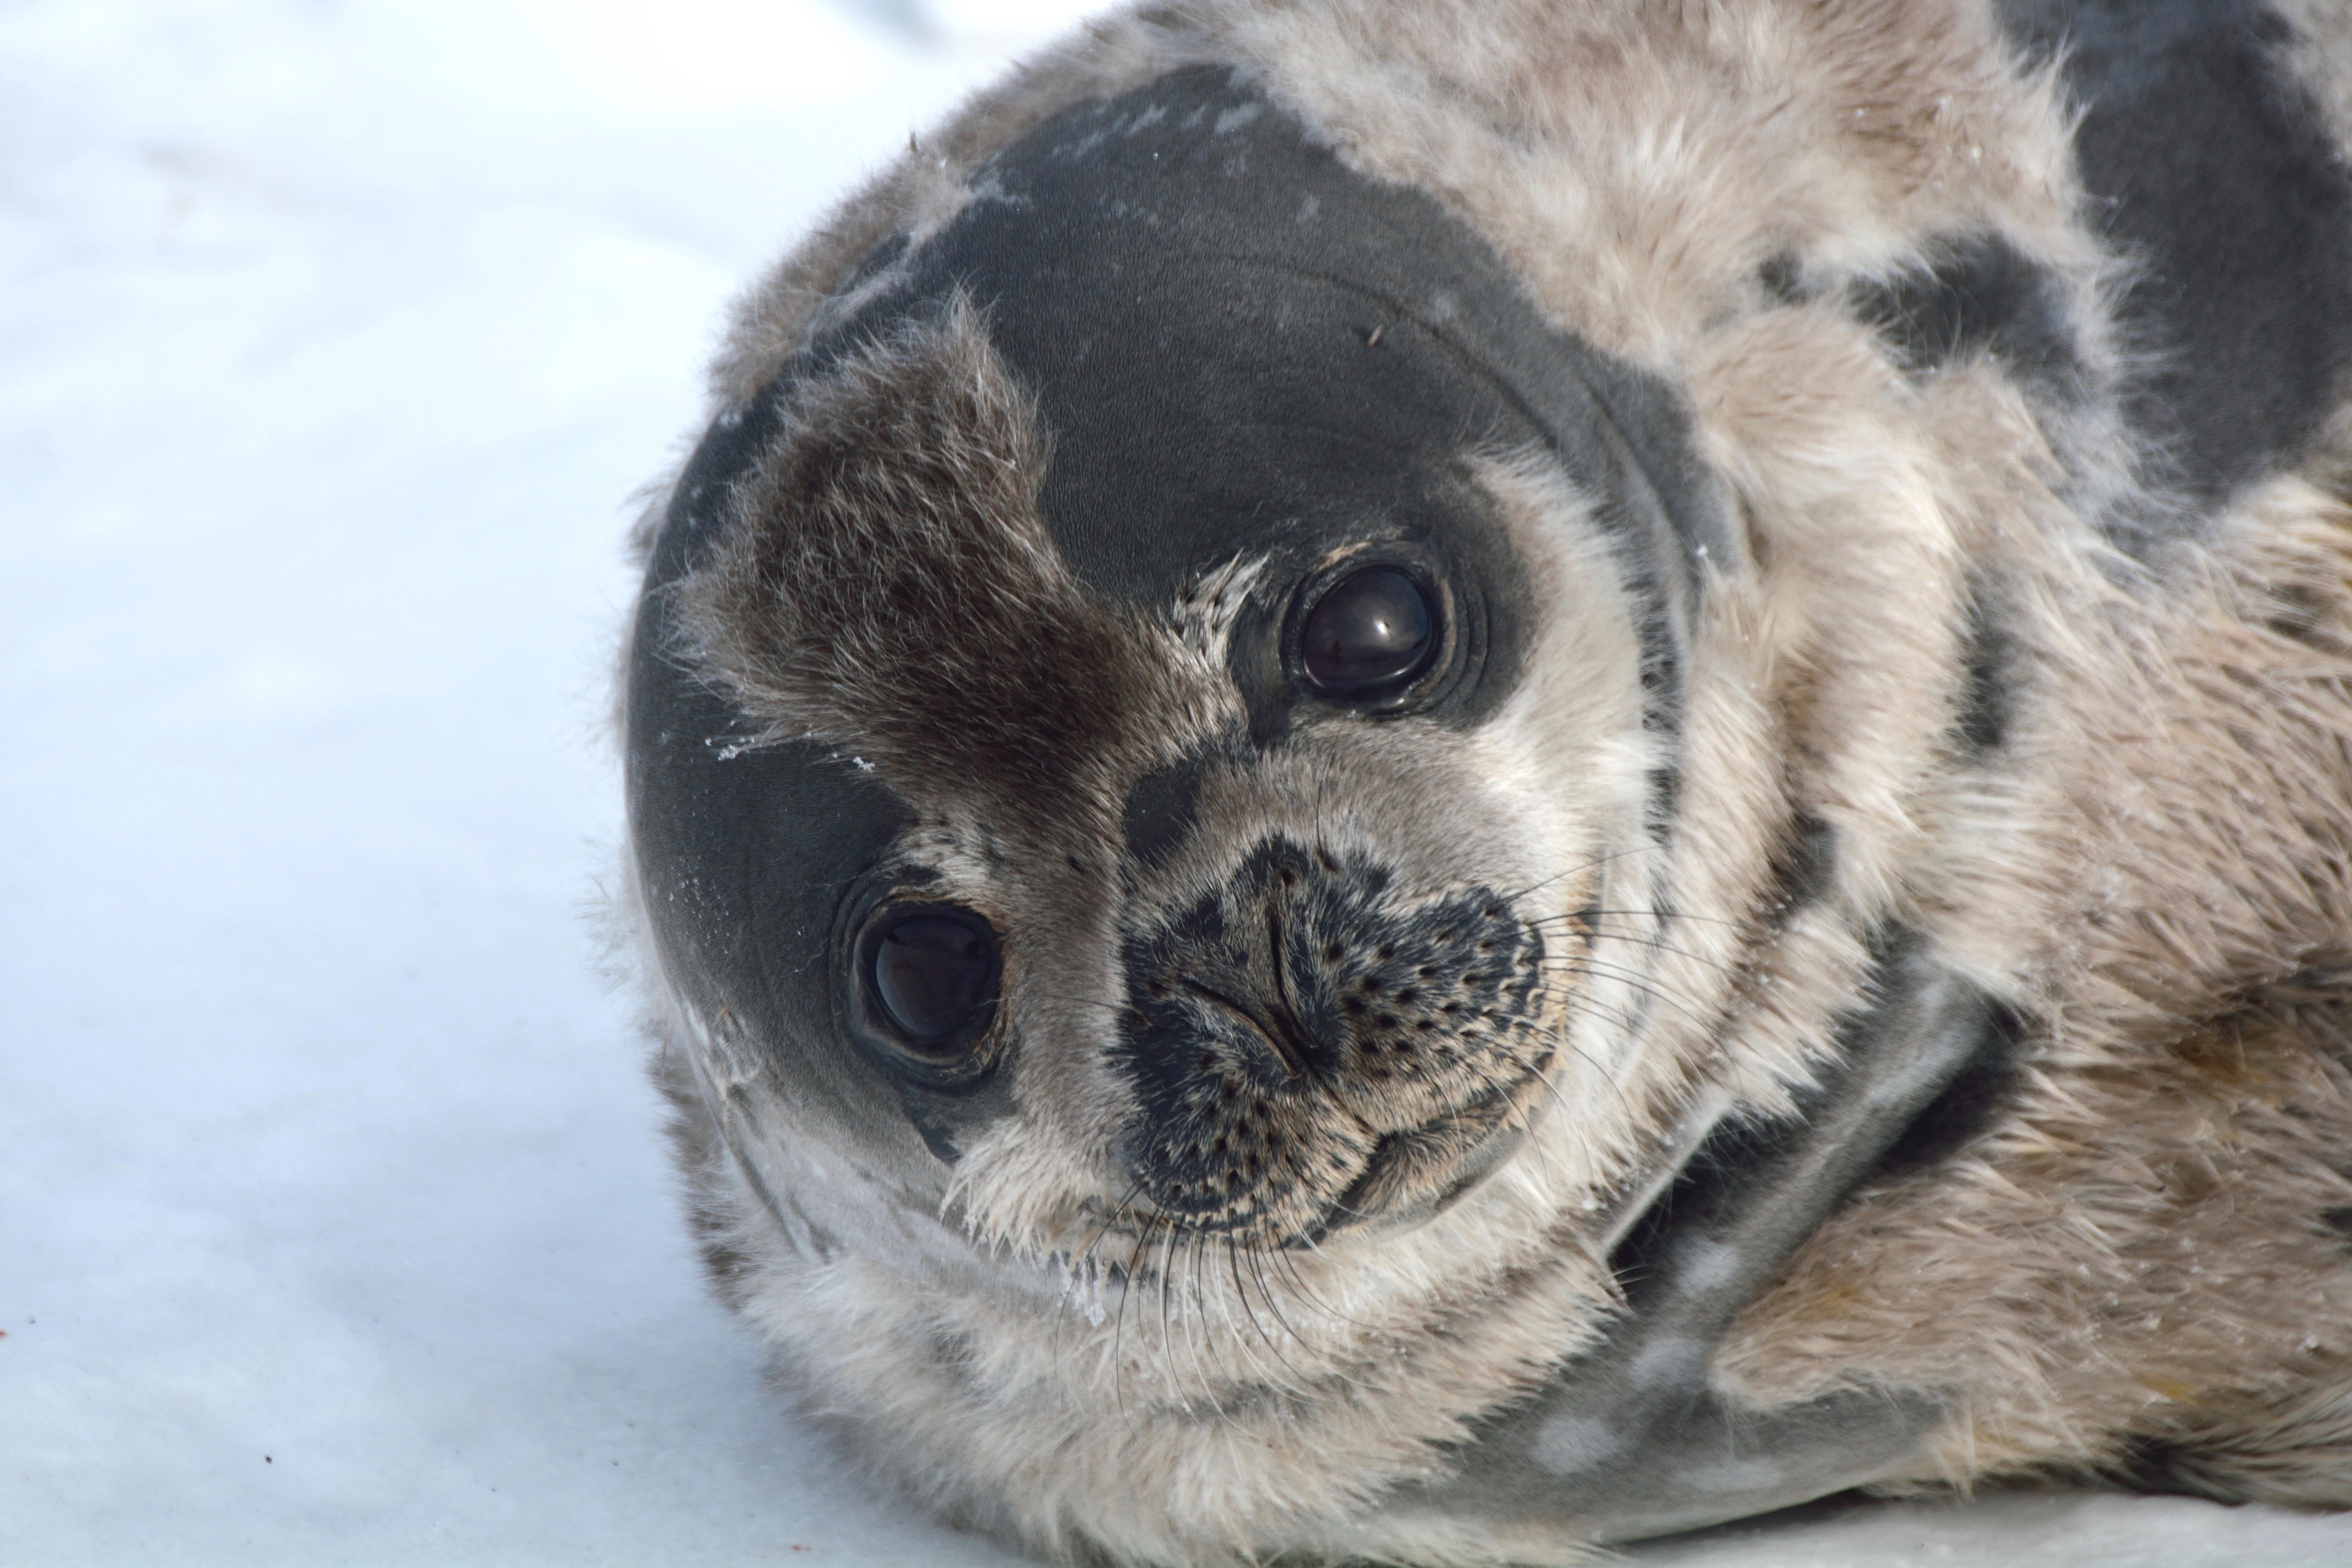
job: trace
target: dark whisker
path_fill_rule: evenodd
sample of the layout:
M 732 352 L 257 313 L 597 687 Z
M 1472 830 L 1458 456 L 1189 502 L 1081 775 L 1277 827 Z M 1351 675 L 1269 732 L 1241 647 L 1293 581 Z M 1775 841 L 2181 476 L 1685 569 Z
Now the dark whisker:
M 1239 1303 L 1253 1330 L 1273 1353 L 1276 1359 L 1290 1375 L 1292 1391 L 1302 1392 L 1305 1384 L 1296 1367 L 1291 1364 L 1280 1347 L 1264 1329 L 1249 1301 L 1247 1288 L 1244 1280 L 1239 1259 L 1240 1247 L 1230 1237 L 1223 1238 L 1229 1267 Z
M 1123 1330 L 1125 1318 L 1133 1291 L 1133 1278 L 1130 1270 L 1128 1281 L 1122 1287 L 1114 1325 L 1113 1363 L 1114 1395 L 1116 1405 L 1123 1423 L 1133 1436 L 1135 1428 L 1125 1402 L 1124 1392 Z

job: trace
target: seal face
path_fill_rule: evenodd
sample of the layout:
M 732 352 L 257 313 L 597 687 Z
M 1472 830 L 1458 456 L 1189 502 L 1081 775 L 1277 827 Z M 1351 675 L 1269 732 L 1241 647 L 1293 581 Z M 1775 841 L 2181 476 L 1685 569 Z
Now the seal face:
M 1307 1556 L 1544 1563 L 1837 1491 L 2067 1468 L 2300 1502 L 2352 1503 L 2352 1274 L 2340 1247 L 2352 1125 L 2352 487 L 2340 389 L 2352 373 L 2352 184 L 2338 155 L 2352 70 L 2285 5 L 1726 5 L 1220 1 L 1106 21 L 922 144 L 753 298 L 719 371 L 720 408 L 653 520 L 624 678 L 631 886 L 697 1230 L 722 1294 L 763 1332 L 808 1409 L 934 1508 L 1043 1547 L 1159 1563 Z M 2198 215 L 2219 169 L 2267 260 L 2242 255 Z M 2150 82 L 2180 86 L 2211 135 L 2173 158 Z
M 1111 1223 L 1302 1246 L 1341 1226 L 1432 1211 L 1486 1171 L 1538 1107 L 1572 1005 L 1611 800 L 1564 814 L 1494 790 L 1496 721 L 1524 692 L 1540 554 L 1575 560 L 1604 619 L 1552 633 L 1579 642 L 1603 721 L 1575 740 L 1668 769 L 1684 644 L 1703 550 L 1732 552 L 1664 388 L 1548 327 L 1487 248 L 1425 197 L 1360 178 L 1227 72 L 1198 68 L 1055 118 L 989 162 L 966 207 L 921 246 L 877 251 L 831 324 L 756 403 L 705 438 L 658 542 L 631 677 L 640 866 L 705 1012 L 827 1060 L 807 1070 L 870 1114 L 887 1087 L 938 1156 L 952 1159 L 1009 1115 L 1024 1077 L 1078 1073 L 1124 1103 L 1114 1129 L 1082 1153 L 1109 1173 L 1080 1200 Z M 1579 500 L 1575 540 L 1517 539 L 1496 476 L 1538 465 Z M 824 933 L 823 963 L 785 982 L 745 929 Z M 1477 795 L 1501 820 L 1468 825 L 1445 795 Z

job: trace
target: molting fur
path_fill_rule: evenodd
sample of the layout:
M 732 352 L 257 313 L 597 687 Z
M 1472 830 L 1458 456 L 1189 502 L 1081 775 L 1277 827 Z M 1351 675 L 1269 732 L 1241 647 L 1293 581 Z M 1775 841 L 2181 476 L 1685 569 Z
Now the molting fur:
M 929 1508 L 1054 1552 L 1182 1563 L 1303 1555 L 1532 1563 L 1822 1495 L 2060 1476 L 2315 1506 L 2352 1506 L 2352 186 L 2343 157 L 2352 13 L 2305 1 L 2114 7 L 2045 0 L 1190 1 L 1111 14 L 928 133 L 746 297 L 713 374 L 710 429 L 640 531 L 647 576 L 624 669 L 632 849 L 623 910 L 647 957 L 652 1027 L 705 1257 L 809 1413 Z M 2266 238 L 2234 247 L 2195 205 L 2220 181 Z

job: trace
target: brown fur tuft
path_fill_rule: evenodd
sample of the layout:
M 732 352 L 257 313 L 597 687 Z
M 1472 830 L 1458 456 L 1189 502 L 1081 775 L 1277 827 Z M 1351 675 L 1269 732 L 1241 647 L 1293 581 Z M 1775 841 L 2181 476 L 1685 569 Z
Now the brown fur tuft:
M 1150 753 L 1150 739 L 1138 726 L 1205 706 L 1155 638 L 1130 616 L 1103 604 L 1075 582 L 1045 533 L 1036 505 L 1051 447 L 1034 410 L 991 351 L 976 310 L 960 299 L 941 321 L 907 326 L 795 389 L 774 444 L 733 494 L 730 523 L 709 561 L 682 585 L 684 625 L 699 662 L 725 685 L 757 728 L 751 744 L 803 738 L 852 750 L 886 776 L 969 780 L 996 809 L 1015 814 L 1045 800 L 1091 799 L 1108 765 Z

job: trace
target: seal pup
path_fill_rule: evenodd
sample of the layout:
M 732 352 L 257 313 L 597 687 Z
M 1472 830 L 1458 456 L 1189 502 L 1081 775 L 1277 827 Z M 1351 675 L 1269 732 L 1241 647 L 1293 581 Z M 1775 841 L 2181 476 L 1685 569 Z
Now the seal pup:
M 709 427 L 648 512 L 621 696 L 631 840 L 624 893 L 697 1233 L 719 1292 L 763 1336 L 803 1408 L 929 1508 L 1052 1552 L 1177 1563 L 1298 1557 L 1538 1563 L 1827 1494 L 2059 1476 L 2325 1507 L 2352 1503 L 2352 429 L 2340 395 L 2352 352 L 2352 26 L 2320 4 L 1205 0 L 1108 16 L 919 140 L 746 298 L 714 371 Z

